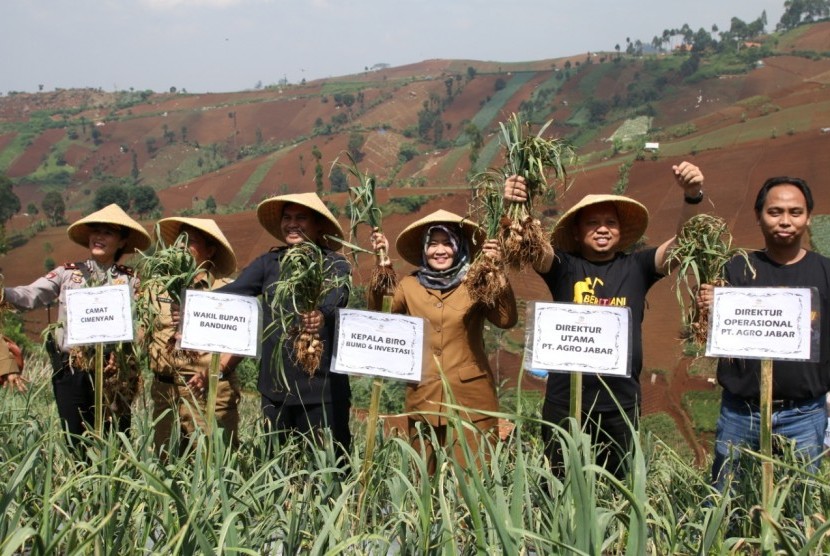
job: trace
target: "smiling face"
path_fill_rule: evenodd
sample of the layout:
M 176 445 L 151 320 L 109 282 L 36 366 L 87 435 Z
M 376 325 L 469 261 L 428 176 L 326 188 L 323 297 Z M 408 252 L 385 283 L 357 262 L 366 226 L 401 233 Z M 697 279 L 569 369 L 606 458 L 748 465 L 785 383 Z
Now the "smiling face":
M 425 249 L 425 259 L 427 264 L 432 270 L 439 271 L 447 270 L 453 266 L 455 254 L 450 237 L 447 233 L 441 230 L 433 230 L 427 243 Z
M 798 187 L 788 184 L 781 184 L 769 189 L 761 211 L 757 215 L 760 228 L 764 238 L 767 250 L 774 251 L 800 249 L 802 238 L 810 223 L 810 215 L 805 197 Z
M 317 219 L 316 213 L 309 208 L 302 205 L 288 203 L 284 206 L 280 224 L 282 234 L 287 245 L 295 245 L 307 240 L 315 242 L 320 238 L 322 228 Z
M 601 203 L 588 206 L 580 210 L 575 222 L 574 231 L 574 236 L 580 248 L 581 256 L 590 261 L 599 262 L 613 259 L 616 254 L 620 239 L 620 222 L 614 203 Z
M 106 266 L 113 264 L 116 260 L 116 255 L 121 248 L 122 250 L 126 242 L 126 238 L 122 236 L 121 229 L 117 226 L 105 224 L 90 224 L 89 246 L 90 252 L 93 259 L 100 264 Z

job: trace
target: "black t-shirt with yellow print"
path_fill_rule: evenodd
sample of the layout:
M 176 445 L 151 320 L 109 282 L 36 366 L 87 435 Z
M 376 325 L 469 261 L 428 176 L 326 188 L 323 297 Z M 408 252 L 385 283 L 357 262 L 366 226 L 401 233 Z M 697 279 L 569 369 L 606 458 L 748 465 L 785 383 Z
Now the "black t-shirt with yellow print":
M 630 307 L 631 313 L 632 334 L 631 343 L 631 377 L 603 376 L 601 382 L 599 375 L 587 374 L 583 376 L 583 410 L 609 411 L 617 408 L 614 397 L 623 408 L 630 408 L 637 404 L 641 397 L 639 379 L 642 366 L 642 349 L 641 326 L 644 315 L 646 293 L 663 276 L 655 267 L 655 247 L 631 254 L 619 254 L 611 261 L 595 263 L 578 256 L 565 253 L 557 253 L 550 270 L 541 276 L 547 284 L 554 301 Z M 553 372 L 548 376 L 546 398 L 551 403 L 568 405 L 570 398 L 570 374 Z

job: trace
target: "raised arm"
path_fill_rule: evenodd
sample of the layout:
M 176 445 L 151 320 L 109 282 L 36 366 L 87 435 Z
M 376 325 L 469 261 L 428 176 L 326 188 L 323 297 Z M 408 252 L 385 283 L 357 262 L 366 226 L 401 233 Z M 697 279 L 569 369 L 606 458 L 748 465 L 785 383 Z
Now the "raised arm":
M 4 288 L 4 296 L 5 302 L 20 310 L 30 310 L 40 308 L 56 301 L 60 295 L 61 283 L 63 276 L 66 271 L 62 265 L 29 285 Z
M 523 177 L 516 175 L 512 175 L 505 180 L 503 197 L 505 201 L 514 202 L 523 202 L 527 200 L 527 187 Z M 544 243 L 542 247 L 543 251 L 534 260 L 533 267 L 539 274 L 543 274 L 549 271 L 552 265 L 554 258 L 554 251 L 552 245 L 548 243 Z
M 699 167 L 685 161 L 677 165 L 671 166 L 675 182 L 681 189 L 684 197 L 679 216 L 675 235 L 658 247 L 655 256 L 655 267 L 664 274 L 668 272 L 668 253 L 675 244 L 677 235 L 688 219 L 700 212 L 704 196 L 703 189 L 704 177 Z

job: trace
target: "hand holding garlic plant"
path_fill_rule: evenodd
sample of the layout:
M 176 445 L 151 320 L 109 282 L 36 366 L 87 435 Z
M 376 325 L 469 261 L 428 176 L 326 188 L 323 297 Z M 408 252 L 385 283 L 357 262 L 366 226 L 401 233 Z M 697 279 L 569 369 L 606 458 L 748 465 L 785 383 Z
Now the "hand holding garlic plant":
M 271 308 L 279 314 L 279 329 L 294 337 L 294 353 L 298 364 L 312 377 L 319 368 L 323 353 L 323 345 L 319 333 L 323 325 L 323 316 L 318 308 L 330 291 L 345 286 L 350 287 L 350 275 L 335 272 L 326 259 L 319 246 L 311 242 L 304 242 L 288 247 L 282 257 L 280 265 L 281 274 L 280 279 L 274 286 L 274 295 Z M 267 330 L 266 333 L 275 333 L 277 330 Z
M 682 320 L 686 339 L 700 349 L 705 346 L 708 335 L 709 305 L 712 287 L 727 285 L 724 275 L 726 264 L 734 257 L 742 257 L 753 274 L 755 270 L 750 263 L 746 250 L 732 246 L 732 236 L 724 219 L 710 214 L 698 214 L 687 221 L 678 234 L 675 245 L 668 254 L 669 271 L 678 269 L 675 285 L 677 299 L 682 311 Z M 686 297 L 697 300 L 695 303 L 687 303 Z
M 471 219 L 480 223 L 486 233 L 486 239 L 471 265 L 464 280 L 473 302 L 480 302 L 489 307 L 493 307 L 504 289 L 508 285 L 505 273 L 503 253 L 498 239 L 504 205 L 500 184 L 493 181 L 491 175 L 485 174 L 473 183 L 473 200 L 471 204 Z
M 521 122 L 518 115 L 513 114 L 506 123 L 500 123 L 502 145 L 505 150 L 505 163 L 501 169 L 488 171 L 488 181 L 498 183 L 512 177 L 521 177 L 524 187 L 520 194 L 509 195 L 505 192 L 499 234 L 506 265 L 517 269 L 536 262 L 548 240 L 539 221 L 534 215 L 533 203 L 536 198 L 545 198 L 548 203 L 554 203 L 556 198 L 568 188 L 567 167 L 576 163 L 577 159 L 574 147 L 562 138 L 545 138 L 545 134 L 553 121 L 546 122 L 535 135 L 527 134 L 531 127 L 529 122 Z
M 359 185 L 349 188 L 349 200 L 348 211 L 350 215 L 350 233 L 352 237 L 356 236 L 360 224 L 365 224 L 369 226 L 373 235 L 381 232 L 383 213 L 377 204 L 376 189 L 376 178 L 361 171 L 352 155 L 347 153 L 350 163 L 344 166 L 349 173 L 357 179 Z M 386 241 L 383 245 L 373 245 L 376 261 L 369 283 L 369 291 L 390 295 L 397 285 L 397 278 L 388 255 L 389 245 Z

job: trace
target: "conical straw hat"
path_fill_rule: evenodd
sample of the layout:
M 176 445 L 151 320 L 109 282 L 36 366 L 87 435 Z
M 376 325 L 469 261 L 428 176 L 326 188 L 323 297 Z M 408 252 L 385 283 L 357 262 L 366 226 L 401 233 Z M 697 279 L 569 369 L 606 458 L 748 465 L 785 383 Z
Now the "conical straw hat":
M 158 221 L 158 227 L 162 241 L 168 246 L 174 243 L 181 233 L 182 227 L 186 225 L 199 231 L 212 239 L 216 246 L 216 251 L 211 259 L 214 265 L 213 272 L 219 278 L 231 275 L 236 271 L 237 261 L 234 251 L 224 234 L 214 220 L 204 218 L 170 217 Z
M 649 216 L 648 211 L 644 205 L 630 198 L 624 196 L 605 194 L 593 194 L 587 195 L 563 214 L 556 224 L 552 233 L 552 242 L 554 249 L 570 253 L 577 253 L 581 250 L 573 232 L 573 225 L 580 210 L 590 206 L 606 203 L 611 203 L 615 206 L 619 220 L 620 230 L 620 240 L 618 248 L 621 252 L 634 244 L 641 238 L 647 229 Z
M 307 207 L 320 215 L 321 233 L 320 241 L 325 241 L 324 235 L 328 235 L 343 239 L 344 235 L 342 228 L 336 219 L 316 193 L 301 193 L 299 194 L 289 194 L 272 197 L 261 202 L 257 208 L 257 215 L 260 223 L 269 233 L 280 241 L 285 242 L 284 236 L 281 230 L 281 220 L 285 205 L 291 203 Z
M 67 230 L 69 238 L 74 242 L 84 247 L 89 248 L 89 238 L 94 224 L 106 224 L 118 226 L 130 230 L 123 249 L 123 253 L 130 253 L 137 249 L 144 250 L 148 248 L 152 241 L 150 236 L 142 226 L 134 220 L 116 204 L 113 203 L 73 223 Z
M 484 230 L 475 223 L 470 220 L 451 212 L 440 209 L 409 225 L 400 233 L 396 241 L 396 249 L 399 256 L 414 266 L 421 266 L 423 262 L 422 257 L 424 245 L 423 237 L 429 227 L 436 224 L 458 224 L 468 244 L 471 260 L 480 249 L 486 237 Z

